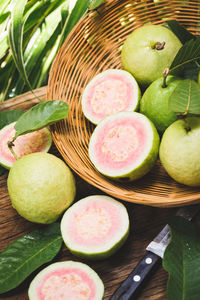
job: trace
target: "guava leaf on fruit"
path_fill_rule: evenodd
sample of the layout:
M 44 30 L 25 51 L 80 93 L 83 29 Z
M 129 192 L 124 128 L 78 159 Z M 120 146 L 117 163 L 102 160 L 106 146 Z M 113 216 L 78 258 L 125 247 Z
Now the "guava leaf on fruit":
M 9 111 L 1 111 L 0 114 L 0 130 L 7 125 L 8 125 L 13 122 L 17 121 L 17 120 L 24 112 L 21 110 L 11 110 Z
M 184 300 L 199 300 L 200 290 L 200 240 L 198 236 L 195 228 L 193 224 L 183 218 L 179 217 L 174 217 L 169 224 L 171 229 L 171 241 L 165 251 L 163 261 L 163 266 L 165 270 L 169 272 L 168 286 L 167 287 L 168 300 Z
M 194 40 L 192 39 L 185 43 L 180 49 L 177 53 L 169 69 L 169 71 L 170 73 L 184 66 L 189 63 L 193 62 L 197 61 L 196 62 L 200 60 L 200 37 L 198 37 Z
M 185 79 L 179 83 L 169 98 L 169 108 L 173 111 L 179 113 L 188 114 L 186 113 L 196 114 L 200 114 L 200 86 L 194 81 L 189 79 Z
M 0 274 L 4 275 L 0 277 L 0 294 L 8 291 L 16 287 L 29 275 L 40 266 L 47 262 L 51 261 L 59 251 L 61 247 L 62 243 L 62 238 L 60 232 L 60 223 L 54 223 L 48 226 L 32 232 L 21 237 L 9 245 L 0 255 Z
M 68 113 L 68 104 L 58 100 L 54 101 L 50 100 L 36 105 L 22 115 L 17 121 L 15 125 L 15 127 L 16 133 L 14 139 L 15 139 L 19 136 L 26 133 L 35 131 L 47 126 L 67 117 Z
M 196 36 L 195 36 L 189 32 L 186 28 L 181 25 L 180 24 L 180 23 L 175 20 L 170 20 L 166 22 L 168 28 L 178 37 L 182 44 L 184 44 L 188 41 L 192 39 L 196 39 Z

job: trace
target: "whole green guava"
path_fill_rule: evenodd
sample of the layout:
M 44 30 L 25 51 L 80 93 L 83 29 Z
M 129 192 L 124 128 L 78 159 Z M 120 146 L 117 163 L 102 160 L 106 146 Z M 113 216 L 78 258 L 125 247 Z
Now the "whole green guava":
M 22 217 L 32 222 L 47 224 L 56 221 L 59 217 L 69 206 L 74 200 L 76 189 L 74 176 L 71 171 L 63 161 L 54 155 L 47 153 L 38 152 L 38 153 L 29 154 L 16 161 L 10 170 L 7 182 L 9 195 L 13 206 Z
M 176 54 L 182 45 L 180 41 L 172 31 L 163 26 L 159 25 L 145 25 L 132 32 L 126 40 L 123 45 L 121 55 L 122 68 L 131 73 L 139 84 L 143 86 L 146 86 L 161 76 L 165 68 L 169 68 Z
M 166 81 L 166 87 L 163 87 L 163 77 L 156 80 L 147 88 L 142 97 L 140 104 L 140 112 L 145 115 L 153 122 L 159 133 L 163 133 L 167 127 L 177 120 L 177 116 L 168 106 L 168 102 L 169 98 L 178 84 L 182 81 L 177 77 L 169 75 Z
M 176 181 L 183 184 L 190 186 L 200 186 L 200 117 L 187 117 L 187 120 L 178 120 L 169 126 L 164 133 L 161 141 L 159 153 L 161 162 L 168 174 Z

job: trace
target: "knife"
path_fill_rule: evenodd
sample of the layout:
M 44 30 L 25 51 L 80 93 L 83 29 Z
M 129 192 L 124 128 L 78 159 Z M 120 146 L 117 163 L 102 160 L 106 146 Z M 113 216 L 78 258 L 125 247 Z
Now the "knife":
M 170 229 L 168 223 L 147 247 L 146 250 L 147 250 L 145 255 L 135 268 L 120 286 L 114 293 L 109 300 L 128 300 L 132 297 L 144 280 L 154 268 L 158 263 L 163 258 L 165 250 L 170 241 Z M 175 215 L 183 217 L 190 221 L 193 219 L 200 209 L 200 205 L 192 205 L 192 206 L 180 208 Z

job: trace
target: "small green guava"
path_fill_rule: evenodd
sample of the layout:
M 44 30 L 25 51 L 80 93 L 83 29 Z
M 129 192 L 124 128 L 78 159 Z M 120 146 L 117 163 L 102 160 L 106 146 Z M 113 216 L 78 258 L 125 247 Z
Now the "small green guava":
M 16 161 L 10 170 L 7 182 L 9 195 L 13 206 L 22 217 L 32 222 L 47 224 L 56 221 L 59 217 L 70 205 L 74 200 L 76 191 L 75 180 L 71 171 L 68 167 L 62 160 L 51 154 L 40 152 L 38 153 L 29 154 Z
M 146 86 L 161 76 L 165 68 L 169 68 L 176 54 L 182 45 L 180 41 L 172 31 L 163 26 L 159 25 L 145 25 L 139 28 L 138 28 L 131 33 L 126 40 L 122 48 L 121 58 L 123 69 L 131 73 L 139 84 L 143 86 Z
M 179 83 L 180 83 L 181 79 L 177 77 L 169 75 L 166 80 L 166 87 L 163 87 L 163 76 L 153 82 L 146 90 L 143 95 L 140 104 L 140 112 L 145 115 L 153 122 L 159 133 L 163 133 L 167 127 L 177 120 L 176 113 L 171 110 L 168 106 L 168 102 L 169 98 Z
M 168 174 L 176 181 L 183 184 L 190 186 L 200 186 L 200 134 L 200 117 L 187 117 L 187 120 L 178 120 L 169 126 L 164 133 L 161 141 L 159 153 L 161 162 Z

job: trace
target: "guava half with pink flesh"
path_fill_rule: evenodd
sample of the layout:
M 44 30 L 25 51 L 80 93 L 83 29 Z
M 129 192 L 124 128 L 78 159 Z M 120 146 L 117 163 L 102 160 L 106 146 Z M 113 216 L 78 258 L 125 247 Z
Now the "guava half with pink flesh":
M 108 196 L 102 195 L 93 195 L 82 199 L 73 204 L 64 214 L 61 221 L 61 231 L 63 239 L 68 249 L 75 255 L 89 259 L 101 259 L 109 257 L 113 254 L 123 245 L 127 238 L 129 233 L 129 217 L 125 206 L 120 202 Z
M 160 138 L 156 129 L 152 122 L 147 117 L 140 113 L 134 112 L 120 112 L 107 117 L 99 123 L 92 133 L 89 144 L 89 156 L 92 163 L 99 172 L 113 179 L 126 181 L 132 181 L 142 177 L 143 176 L 148 173 L 153 166 L 157 158 L 158 154 Z
M 91 268 L 87 265 L 83 263 L 71 261 L 65 261 L 61 262 L 57 262 L 50 265 L 38 273 L 31 283 L 28 291 L 29 299 L 32 300 L 43 300 L 47 299 L 58 300 L 67 300 L 65 299 L 74 300 L 99 300 L 103 299 L 104 291 L 104 286 L 102 281 L 96 272 Z
M 14 142 L 14 144 L 13 149 L 16 154 L 18 158 L 20 158 L 28 154 L 36 152 L 47 152 L 50 148 L 52 143 L 52 139 L 50 131 L 46 128 L 43 128 L 43 129 L 22 135 L 17 138 Z M 14 127 L 16 122 L 13 122 L 0 130 L 0 164 L 4 166 L 5 168 L 10 169 L 16 160 L 9 149 L 7 143 L 12 140 L 15 134 L 15 129 Z
M 93 123 L 97 124 L 103 119 L 107 116 L 115 113 L 121 111 L 136 111 L 139 105 L 139 101 L 141 97 L 141 93 L 138 85 L 136 81 L 132 75 L 126 71 L 118 69 L 110 69 L 96 75 L 88 84 L 85 89 L 82 96 L 82 109 L 85 117 Z

